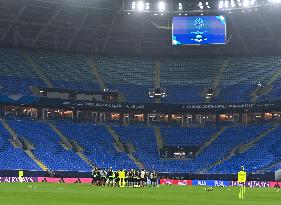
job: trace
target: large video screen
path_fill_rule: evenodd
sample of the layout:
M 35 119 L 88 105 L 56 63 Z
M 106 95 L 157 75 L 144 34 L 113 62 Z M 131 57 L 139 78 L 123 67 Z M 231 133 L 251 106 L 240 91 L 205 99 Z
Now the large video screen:
M 216 44 L 226 44 L 226 24 L 225 17 L 221 15 L 217 16 L 199 16 L 177 17 L 173 17 L 172 32 L 172 45 L 193 45 Z

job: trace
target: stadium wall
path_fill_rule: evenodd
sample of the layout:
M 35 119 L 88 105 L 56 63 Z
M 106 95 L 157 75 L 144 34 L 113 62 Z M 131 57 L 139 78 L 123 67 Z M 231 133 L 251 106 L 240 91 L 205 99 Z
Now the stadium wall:
M 66 178 L 44 177 L 0 177 L 0 183 L 32 183 L 36 182 L 45 183 L 71 183 L 69 184 L 78 183 L 85 183 L 90 184 L 92 180 L 91 178 Z M 207 186 L 216 187 L 241 186 L 241 184 L 236 181 L 211 180 L 184 180 L 164 179 L 160 179 L 158 184 L 165 185 L 190 186 Z M 246 183 L 246 187 L 257 188 L 267 188 L 271 187 L 273 188 L 280 182 L 272 181 L 247 181 Z
M 159 178 L 166 179 L 174 179 L 193 180 L 193 183 L 205 183 L 210 184 L 210 181 L 236 181 L 237 179 L 237 174 L 199 174 L 177 173 L 159 173 Z M 24 176 L 25 177 L 34 177 L 32 178 L 40 177 L 49 178 L 47 177 L 60 178 L 91 178 L 91 172 L 66 171 L 45 172 L 43 171 L 35 171 L 23 170 Z M 267 173 L 263 174 L 250 174 L 247 176 L 250 181 L 276 181 L 275 178 L 275 174 L 273 173 Z M 0 177 L 18 177 L 19 175 L 19 170 L 1 170 L 0 173 Z

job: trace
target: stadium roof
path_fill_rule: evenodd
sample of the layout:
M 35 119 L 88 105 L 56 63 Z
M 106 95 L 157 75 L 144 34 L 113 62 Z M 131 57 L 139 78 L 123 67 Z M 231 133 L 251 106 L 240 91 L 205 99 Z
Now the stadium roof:
M 163 13 L 163 15 L 153 15 L 148 13 L 126 12 L 123 9 L 123 0 L 10 0 L 8 1 L 2 1 L 0 7 L 0 45 L 30 48 L 89 53 L 112 54 L 175 55 L 192 55 L 225 54 L 229 55 L 276 54 L 280 53 L 281 49 L 281 16 L 280 7 L 267 7 L 256 10 L 250 8 L 224 12 L 227 18 L 228 30 L 228 43 L 226 46 L 184 47 L 171 47 L 171 14 Z M 206 11 L 204 15 L 212 14 L 212 11 Z

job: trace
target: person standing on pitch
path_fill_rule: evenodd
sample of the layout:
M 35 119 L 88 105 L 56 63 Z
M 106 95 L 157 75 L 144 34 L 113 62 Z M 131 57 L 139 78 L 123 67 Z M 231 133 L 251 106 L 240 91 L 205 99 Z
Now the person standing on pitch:
M 92 171 L 92 180 L 91 184 L 93 185 L 97 185 L 98 175 L 97 171 L 98 172 L 97 168 L 94 168 Z
M 246 179 L 247 181 L 246 177 L 247 173 L 243 170 L 245 170 L 243 166 L 241 166 L 241 171 L 238 172 L 238 180 L 240 192 L 239 190 L 239 199 L 244 199 L 244 197 L 246 189 Z
M 113 186 L 114 184 L 115 173 L 114 172 L 112 168 L 111 166 L 107 173 L 107 179 L 108 177 L 107 181 L 108 179 L 107 184 L 109 186 Z
M 125 176 L 126 178 L 125 170 L 123 170 L 119 172 L 119 178 L 120 182 L 119 180 L 119 186 L 121 187 L 125 187 Z
M 143 187 L 145 186 L 145 182 L 146 180 L 145 178 L 146 176 L 145 177 L 146 173 L 144 169 L 142 169 L 140 173 L 140 186 Z

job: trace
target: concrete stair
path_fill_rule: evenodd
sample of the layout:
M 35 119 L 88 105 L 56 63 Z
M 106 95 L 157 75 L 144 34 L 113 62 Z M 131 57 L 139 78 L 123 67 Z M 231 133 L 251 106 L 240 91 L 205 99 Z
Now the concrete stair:
M 31 150 L 25 150 L 25 153 L 39 166 L 43 171 L 47 171 L 49 170 L 47 166 L 35 156 Z
M 90 159 L 85 156 L 82 152 L 76 152 L 77 155 L 85 162 L 91 167 L 93 168 L 97 168 L 96 167 Z
M 210 145 L 222 134 L 227 127 L 222 127 L 219 131 L 214 134 L 209 140 L 205 142 L 195 154 L 195 158 L 196 157 L 201 153 Z
M 15 148 L 19 148 L 23 150 L 43 171 L 48 171 L 48 167 L 41 161 L 36 157 L 30 149 L 24 150 L 22 149 L 24 148 L 22 143 L 20 141 L 17 134 L 10 126 L 6 120 L 1 120 L 0 122 L 9 133 L 12 137 L 12 138 L 11 142 Z M 33 145 L 30 144 L 30 147 L 34 149 Z M 17 142 L 21 144 L 21 146 L 17 146 L 19 145 L 15 142 Z M 26 143 L 30 143 L 26 140 L 25 139 Z M 14 142 L 13 144 L 12 142 L 13 140 Z M 27 145 L 26 147 L 28 147 Z
M 39 65 L 36 64 L 32 59 L 29 54 L 23 51 L 22 52 L 22 53 L 27 62 L 30 64 L 33 70 L 44 82 L 49 88 L 53 88 L 54 86 L 50 80 L 46 78 L 47 77 L 43 74 L 42 70 Z
M 115 148 L 117 151 L 118 152 L 124 152 L 126 151 L 124 145 L 121 143 L 119 135 L 116 133 L 110 125 L 106 125 L 106 128 L 111 135 L 115 142 Z M 127 155 L 129 158 L 130 159 L 134 162 L 139 169 L 144 169 L 144 166 L 142 162 L 133 155 L 134 154 L 130 152 L 128 153 L 127 154 Z
M 75 141 L 74 140 L 70 141 L 54 124 L 49 122 L 48 124 L 51 129 L 61 138 L 61 144 L 64 149 L 70 151 L 70 150 L 74 150 L 77 155 L 85 162 L 90 166 L 93 168 L 95 167 L 94 163 L 88 158 L 83 154 L 84 148 Z
M 98 84 L 101 91 L 103 91 L 107 89 L 107 88 L 97 68 L 96 67 L 96 66 L 93 59 L 92 58 L 88 58 L 87 61 L 93 75 L 97 81 Z M 117 99 L 121 102 L 127 102 L 126 98 L 124 94 L 119 92 L 119 99 Z
M 18 136 L 15 131 L 11 128 L 5 119 L 3 119 L 0 121 L 3 126 L 9 133 L 12 137 L 13 138 L 15 139 L 19 137 Z
M 276 123 L 276 124 L 272 125 L 274 126 L 261 133 L 255 138 L 249 142 L 245 144 L 240 145 L 236 147 L 235 147 L 221 159 L 205 168 L 202 170 L 199 171 L 204 173 L 216 166 L 223 163 L 224 162 L 230 159 L 235 156 L 235 153 L 239 153 L 241 154 L 245 152 L 256 145 L 261 139 L 265 137 L 271 132 L 276 129 L 276 128 L 280 125 Z
M 41 93 L 39 88 L 35 86 L 30 86 L 29 88 L 33 95 L 38 96 L 42 96 L 42 93 Z
M 261 88 L 258 87 L 256 90 L 255 89 L 251 95 L 252 99 L 252 102 L 255 102 L 258 97 L 261 96 L 268 94 L 273 88 L 272 84 L 278 79 L 281 77 L 281 68 L 279 68 L 271 77 L 267 82 L 266 85 Z
M 281 166 L 281 159 L 277 160 L 263 167 L 257 171 L 257 173 L 262 174 L 263 174 L 269 171 L 276 166 L 280 164 Z
M 160 150 L 164 147 L 164 143 L 161 135 L 161 131 L 159 127 L 154 127 L 154 132 L 156 139 L 158 150 Z
M 125 149 L 122 143 L 121 142 L 119 135 L 117 134 L 115 130 L 113 130 L 113 128 L 109 125 L 107 125 L 105 126 L 107 130 L 111 135 L 114 140 L 115 144 L 115 148 L 117 152 L 124 152 L 125 150 Z
M 160 80 L 160 61 L 157 59 L 156 58 L 155 65 L 155 86 L 156 88 L 160 88 L 161 85 Z M 161 99 L 159 98 L 155 98 L 155 103 L 161 103 Z
M 133 154 L 127 154 L 129 158 L 130 159 L 136 164 L 139 169 L 139 170 L 144 169 L 145 169 L 145 168 L 144 164 L 137 159 Z
M 219 69 L 217 74 L 214 79 L 212 83 L 211 88 L 213 88 L 213 96 L 217 96 L 219 93 L 219 85 L 224 73 L 225 69 L 227 65 L 230 60 L 231 59 L 227 59 L 225 60 L 224 60 Z M 203 96 L 205 99 L 204 102 L 207 103 L 210 101 L 210 98 L 206 98 L 205 97 L 208 89 L 210 88 L 208 88 L 204 90 L 202 94 L 202 98 Z
M 98 70 L 97 69 L 93 60 L 94 59 L 88 58 L 87 60 L 88 64 L 90 67 L 93 74 L 94 75 L 96 80 L 97 80 L 99 87 L 101 91 L 104 91 L 106 88 L 104 81 L 102 79 L 101 75 L 100 75 Z
M 72 145 L 68 139 L 54 124 L 50 122 L 48 122 L 49 127 L 61 138 L 61 143 L 62 147 L 66 150 L 72 150 L 73 146 L 72 148 Z
M 267 130 L 263 132 L 255 138 L 248 143 L 243 145 L 239 147 L 239 153 L 243 153 L 245 152 L 256 145 L 261 139 L 267 136 L 267 135 L 278 127 L 279 127 L 279 123 L 277 123 L 272 126 L 274 127 L 272 127 Z
M 214 163 L 213 163 L 206 167 L 198 171 L 198 173 L 205 173 L 209 170 L 218 165 L 221 164 L 226 161 L 232 158 L 235 154 L 235 152 L 238 147 L 234 147 L 236 148 L 231 149 L 231 151 L 225 155 L 222 159 L 219 160 Z

